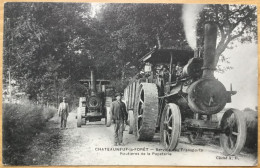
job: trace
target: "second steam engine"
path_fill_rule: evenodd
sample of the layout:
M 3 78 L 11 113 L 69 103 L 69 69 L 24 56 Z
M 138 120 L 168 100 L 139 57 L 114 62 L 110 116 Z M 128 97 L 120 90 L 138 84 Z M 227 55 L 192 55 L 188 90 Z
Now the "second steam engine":
M 98 81 L 95 77 L 95 73 L 94 70 L 91 70 L 91 78 L 89 79 L 83 79 L 79 81 L 84 84 L 88 87 L 88 92 L 86 96 L 84 97 L 80 97 L 79 102 L 79 106 L 77 110 L 77 127 L 81 127 L 81 125 L 85 125 L 87 121 L 92 122 L 99 121 L 103 118 L 105 118 L 105 122 L 106 126 L 110 126 L 111 124 L 111 120 L 110 105 L 112 101 L 113 92 L 112 88 L 107 87 L 110 82 L 109 80 L 98 79 Z

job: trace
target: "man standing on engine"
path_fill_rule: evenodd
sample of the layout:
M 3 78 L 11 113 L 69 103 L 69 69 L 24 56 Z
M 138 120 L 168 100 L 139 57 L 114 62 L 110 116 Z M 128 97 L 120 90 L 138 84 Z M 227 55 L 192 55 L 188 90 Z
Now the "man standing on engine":
M 63 102 L 60 103 L 58 110 L 59 117 L 61 117 L 61 129 L 66 129 L 67 118 L 69 114 L 69 106 L 67 102 L 66 101 L 66 97 L 63 97 Z
M 122 97 L 121 93 L 116 93 L 116 100 L 112 102 L 111 107 L 111 111 L 113 120 L 115 121 L 114 130 L 114 144 L 115 146 L 119 145 L 123 145 L 123 140 L 124 122 L 128 123 L 127 122 L 128 115 L 126 110 L 126 106 L 124 102 L 121 101 Z

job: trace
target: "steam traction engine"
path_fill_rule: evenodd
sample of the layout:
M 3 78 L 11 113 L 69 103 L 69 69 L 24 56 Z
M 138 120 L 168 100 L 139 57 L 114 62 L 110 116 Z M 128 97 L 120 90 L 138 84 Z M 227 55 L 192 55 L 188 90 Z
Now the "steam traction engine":
M 137 140 L 147 141 L 151 141 L 156 132 L 160 132 L 160 136 L 161 142 L 167 150 L 174 150 L 177 146 L 180 135 L 187 135 L 191 143 L 202 138 L 205 134 L 210 133 L 214 135 L 218 134 L 220 138 L 220 143 L 226 155 L 234 155 L 239 153 L 244 145 L 246 137 L 246 124 L 241 111 L 234 109 L 227 109 L 224 113 L 220 122 L 214 120 L 214 114 L 218 113 L 224 109 L 225 105 L 231 101 L 231 96 L 235 94 L 235 91 L 227 91 L 223 84 L 214 77 L 214 70 L 216 69 L 217 59 L 215 55 L 217 32 L 217 26 L 213 23 L 205 25 L 204 52 L 203 58 L 195 55 L 193 51 L 185 51 L 169 49 L 154 49 L 139 60 L 145 64 L 143 71 L 140 74 L 136 75 L 124 91 L 125 99 L 128 111 L 130 123 L 129 133 L 135 133 Z
M 113 91 L 113 89 L 106 87 L 110 82 L 109 80 L 97 80 L 96 81 L 94 72 L 92 69 L 91 74 L 91 79 L 87 79 L 81 80 L 79 81 L 89 87 L 89 93 L 85 96 L 87 97 L 80 97 L 79 102 L 79 106 L 77 110 L 77 127 L 81 127 L 81 125 L 86 125 L 86 121 L 88 120 L 90 122 L 101 121 L 102 118 L 105 118 L 105 123 L 108 128 L 111 124 L 111 120 L 110 105 L 112 101 Z M 95 84 L 98 83 L 98 85 Z

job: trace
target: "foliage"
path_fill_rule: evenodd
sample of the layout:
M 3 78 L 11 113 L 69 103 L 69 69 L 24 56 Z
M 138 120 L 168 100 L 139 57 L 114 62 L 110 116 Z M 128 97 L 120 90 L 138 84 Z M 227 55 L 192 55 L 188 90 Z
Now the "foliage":
M 243 43 L 257 41 L 257 15 L 256 6 L 252 5 L 224 5 L 216 4 L 214 5 L 207 5 L 201 13 L 199 22 L 198 26 L 199 36 L 203 38 L 203 27 L 206 22 L 213 22 L 217 23 L 218 29 L 219 30 L 218 35 L 219 39 L 217 45 L 216 54 L 219 58 L 223 52 L 228 48 L 235 48 L 234 41 L 237 41 Z M 204 39 L 200 38 L 200 43 L 202 46 L 202 40 Z
M 4 60 L 4 76 L 7 80 L 7 71 L 10 70 L 13 78 L 20 82 L 23 90 L 30 94 L 32 99 L 39 101 L 39 97 L 43 98 L 47 96 L 51 101 L 55 100 L 55 93 L 64 92 L 65 89 L 69 90 L 68 83 L 83 74 L 87 63 L 79 60 L 84 60 L 85 53 L 87 49 L 86 44 L 90 42 L 86 40 L 91 31 L 86 27 L 84 22 L 87 22 L 88 18 L 82 18 L 82 15 L 86 15 L 89 4 L 83 4 L 79 5 L 75 4 L 49 3 L 5 3 L 5 27 Z M 77 53 L 80 49 L 82 50 L 81 54 Z M 79 71 L 78 67 L 83 67 Z M 61 93 L 64 95 L 67 93 Z
M 97 69 L 97 78 L 109 79 L 113 81 L 120 81 L 115 86 L 121 91 L 120 84 L 128 81 L 128 78 L 134 76 L 140 69 L 138 60 L 152 48 L 156 46 L 160 48 L 190 49 L 185 38 L 181 17 L 182 15 L 182 5 L 178 4 L 104 4 L 99 12 L 93 17 L 91 17 L 91 4 L 85 3 L 5 3 L 4 34 L 4 83 L 8 83 L 8 70 L 11 74 L 11 78 L 16 80 L 20 85 L 20 89 L 30 95 L 31 100 L 45 103 L 58 104 L 60 97 L 65 96 L 69 97 L 70 102 L 76 103 L 79 96 L 83 96 L 87 89 L 86 87 L 79 83 L 79 79 L 89 78 L 91 68 Z M 203 46 L 203 25 L 208 21 L 218 21 L 220 42 L 218 42 L 217 55 L 220 56 L 226 48 L 233 47 L 232 43 L 236 40 L 243 42 L 250 42 L 256 39 L 256 7 L 252 5 L 208 5 L 201 13 L 198 25 L 199 45 Z
M 9 164 L 14 165 L 21 164 L 21 158 L 22 158 L 27 146 L 31 142 L 32 138 L 42 130 L 48 120 L 53 117 L 56 112 L 56 109 L 52 107 L 45 107 L 33 104 L 30 102 L 23 102 L 23 104 L 3 104 L 3 164 Z
M 106 54 L 101 58 L 108 61 L 112 68 L 101 68 L 108 72 L 114 74 L 113 78 L 120 77 L 124 79 L 126 76 L 125 72 L 134 66 L 137 71 L 139 67 L 138 59 L 155 46 L 162 48 L 175 48 L 179 49 L 187 47 L 187 43 L 184 39 L 184 33 L 182 28 L 181 30 L 181 5 L 171 4 L 106 4 L 101 12 L 98 16 L 99 23 L 105 28 L 106 43 L 108 48 L 105 48 Z M 128 67 L 125 65 L 129 62 Z

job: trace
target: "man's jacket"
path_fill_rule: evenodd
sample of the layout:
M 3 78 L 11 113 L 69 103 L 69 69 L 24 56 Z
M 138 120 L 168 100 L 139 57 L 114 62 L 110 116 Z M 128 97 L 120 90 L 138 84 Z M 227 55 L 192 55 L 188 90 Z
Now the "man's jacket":
M 69 111 L 69 107 L 68 103 L 61 102 L 59 106 L 58 112 L 59 116 L 62 112 L 65 112 L 68 116 Z
M 112 115 L 113 120 L 122 120 L 126 121 L 128 117 L 128 115 L 126 109 L 125 103 L 121 101 L 119 101 L 115 100 L 117 101 L 113 101 L 111 105 L 111 109 Z

